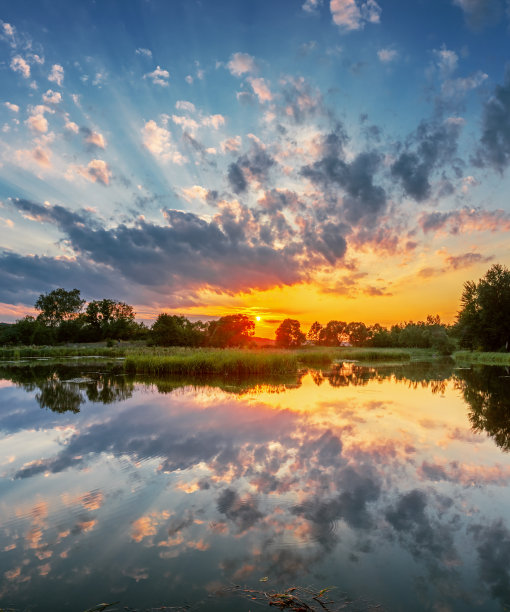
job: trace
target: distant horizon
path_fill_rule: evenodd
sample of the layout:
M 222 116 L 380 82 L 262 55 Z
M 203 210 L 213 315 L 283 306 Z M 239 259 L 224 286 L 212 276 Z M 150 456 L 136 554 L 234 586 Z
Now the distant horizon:
M 133 305 L 138 320 L 150 322 L 162 311 L 204 321 L 236 312 L 259 318 L 255 335 L 269 338 L 283 318 L 298 319 L 302 328 L 336 319 L 389 326 L 438 314 L 445 323 L 454 323 L 465 281 L 480 279 L 493 263 L 510 266 L 510 176 L 510 56 L 501 50 L 508 48 L 510 17 L 503 0 L 280 0 L 214 1 L 111 0 L 107 3 L 27 0 L 3 5 L 0 14 L 0 321 L 12 322 L 31 312 L 37 296 L 58 287 L 79 288 L 87 300 L 110 297 Z

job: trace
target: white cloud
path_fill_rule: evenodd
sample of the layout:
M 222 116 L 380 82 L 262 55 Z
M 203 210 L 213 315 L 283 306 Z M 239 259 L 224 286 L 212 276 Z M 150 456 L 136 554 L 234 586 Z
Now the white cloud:
M 66 113 L 65 118 L 65 126 L 64 124 L 65 129 L 77 134 L 79 131 L 79 126 L 74 122 L 69 119 L 69 114 Z
M 57 104 L 61 102 L 62 101 L 62 97 L 61 93 L 57 92 L 52 91 L 54 90 L 49 89 L 46 93 L 44 93 L 42 97 L 44 102 L 48 104 Z
M 203 117 L 201 123 L 203 126 L 212 127 L 215 129 L 218 129 L 225 124 L 225 117 L 219 114 L 212 115 Z
M 432 51 L 436 59 L 436 64 L 441 76 L 445 78 L 449 77 L 456 69 L 458 64 L 458 55 L 454 51 L 446 49 L 444 46 L 440 49 L 436 49 Z
M 188 202 L 195 200 L 201 200 L 205 201 L 208 193 L 208 190 L 203 187 L 198 185 L 193 186 L 188 188 L 182 188 L 181 193 L 182 197 Z
M 377 53 L 379 60 L 384 63 L 389 63 L 393 61 L 398 57 L 398 53 L 396 50 L 387 48 L 382 48 L 384 49 L 380 49 Z
M 58 64 L 54 64 L 48 77 L 49 81 L 57 83 L 58 86 L 62 86 L 64 79 L 64 70 L 62 66 Z
M 486 74 L 479 71 L 469 77 L 462 78 L 450 79 L 443 82 L 441 89 L 442 93 L 446 96 L 451 97 L 464 94 L 468 91 L 480 86 L 489 76 Z
M 231 152 L 235 152 L 239 150 L 241 146 L 242 141 L 240 136 L 235 136 L 221 142 L 220 146 L 223 153 Z
M 181 110 L 189 112 L 196 112 L 196 108 L 194 104 L 188 101 L 186 101 L 180 100 L 176 102 L 175 107 L 177 110 Z
M 258 98 L 261 103 L 271 101 L 273 97 L 268 85 L 264 78 L 256 78 L 250 77 L 247 79 Z
M 380 19 L 381 9 L 375 0 L 366 0 L 357 2 L 354 0 L 330 0 L 330 9 L 332 14 L 333 22 L 342 30 L 349 31 L 363 29 L 366 23 L 379 23 Z
M 15 27 L 10 24 L 6 22 L 1 22 L 2 24 L 2 31 L 3 33 L 7 38 L 10 42 L 13 47 L 15 46 L 15 31 L 16 33 Z
M 37 164 L 43 168 L 47 168 L 51 167 L 51 151 L 47 148 L 39 145 L 34 148 L 35 149 L 19 150 L 16 151 L 16 156 L 17 160 L 21 162 L 29 165 L 35 161 Z
M 317 11 L 317 10 L 322 3 L 322 0 L 306 0 L 302 6 L 302 9 L 307 12 L 311 13 Z
M 148 78 L 152 80 L 153 84 L 163 86 L 168 86 L 168 80 L 170 76 L 169 71 L 162 69 L 159 65 L 153 72 L 145 74 L 143 78 Z
M 111 176 L 111 171 L 107 163 L 103 160 L 98 159 L 94 159 L 86 166 L 73 166 L 69 169 L 75 172 L 89 181 L 94 183 L 98 182 L 108 187 Z
M 4 105 L 5 106 L 10 110 L 17 113 L 18 111 L 19 113 L 19 106 L 15 104 L 9 102 L 5 102 Z
M 150 49 L 144 48 L 138 48 L 135 50 L 135 54 L 151 58 L 152 56 L 152 52 Z
M 185 78 L 185 80 L 188 84 L 192 84 L 193 82 L 193 77 L 191 75 L 187 75 Z
M 85 138 L 85 142 L 86 142 L 100 148 L 105 149 L 106 143 L 105 139 L 102 134 L 94 131 L 90 131 Z
M 48 122 L 43 113 L 37 113 L 30 116 L 26 121 L 27 124 L 32 131 L 40 133 L 46 133 L 48 130 Z
M 13 58 L 11 62 L 10 66 L 13 71 L 18 72 L 25 78 L 30 78 L 30 67 L 28 63 L 22 57 L 18 55 Z
M 32 54 L 29 56 L 31 61 L 40 65 L 44 64 L 44 58 L 41 57 L 37 54 Z
M 92 83 L 93 86 L 99 86 L 99 87 L 105 82 L 107 77 L 107 73 L 105 72 L 97 72 Z
M 193 132 L 198 129 L 199 125 L 197 121 L 189 117 L 184 116 L 172 115 L 172 120 L 175 124 L 180 126 L 184 129 L 187 129 Z
M 249 73 L 254 73 L 257 69 L 254 57 L 248 54 L 239 52 L 233 54 L 227 66 L 232 75 L 240 77 L 244 74 Z
M 169 160 L 177 164 L 181 164 L 187 160 L 177 151 L 172 142 L 170 132 L 163 127 L 158 126 L 154 120 L 148 120 L 142 129 L 143 144 L 154 156 L 163 160 Z

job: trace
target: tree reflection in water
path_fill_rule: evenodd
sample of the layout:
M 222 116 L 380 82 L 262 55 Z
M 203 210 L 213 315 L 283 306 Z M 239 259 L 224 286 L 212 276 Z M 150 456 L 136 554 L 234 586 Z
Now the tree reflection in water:
M 508 369 L 492 366 L 477 366 L 469 369 L 457 370 L 456 375 L 457 380 L 456 387 L 462 391 L 463 396 L 470 408 L 468 417 L 474 431 L 479 432 L 484 431 L 491 436 L 499 447 L 506 452 L 510 450 L 510 373 Z

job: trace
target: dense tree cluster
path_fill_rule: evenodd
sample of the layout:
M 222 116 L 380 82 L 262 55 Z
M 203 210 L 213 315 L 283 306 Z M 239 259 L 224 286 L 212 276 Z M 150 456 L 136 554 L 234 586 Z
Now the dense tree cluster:
M 96 300 L 89 302 L 84 310 L 86 300 L 82 299 L 78 289 L 67 290 L 59 288 L 45 294 L 41 294 L 35 303 L 35 309 L 41 312 L 35 317 L 26 316 L 14 324 L 0 328 L 0 344 L 48 345 L 65 342 L 91 342 L 105 340 L 131 339 L 143 336 L 147 331 L 144 325 L 136 322 L 133 307 L 125 303 L 111 299 Z
M 465 282 L 461 300 L 461 308 L 457 315 L 456 331 L 461 347 L 490 351 L 508 350 L 510 346 L 510 270 L 503 266 L 496 264 L 489 269 L 484 277 L 477 283 L 470 281 Z

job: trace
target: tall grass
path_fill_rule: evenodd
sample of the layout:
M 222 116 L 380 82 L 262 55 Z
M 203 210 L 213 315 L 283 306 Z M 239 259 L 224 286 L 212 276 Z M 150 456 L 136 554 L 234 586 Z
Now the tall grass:
M 454 359 L 459 362 L 468 363 L 475 363 L 487 365 L 510 365 L 510 353 L 489 352 L 469 351 L 458 351 L 453 354 Z
M 56 346 L 36 347 L 25 347 L 0 347 L 0 360 L 15 360 L 29 358 L 47 357 L 49 358 L 101 356 L 113 357 L 122 356 L 125 354 L 126 349 L 122 347 L 60 347 Z
M 139 373 L 155 375 L 172 374 L 199 376 L 203 375 L 242 376 L 258 375 L 262 374 L 269 375 L 283 374 L 297 370 L 298 364 L 297 356 L 291 353 L 283 352 L 261 352 L 237 349 L 219 349 L 215 350 L 198 350 L 173 354 L 147 354 L 133 353 L 127 355 L 124 364 L 125 371 L 129 373 Z

